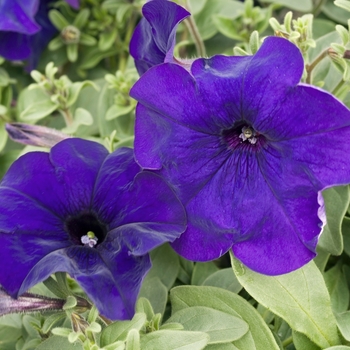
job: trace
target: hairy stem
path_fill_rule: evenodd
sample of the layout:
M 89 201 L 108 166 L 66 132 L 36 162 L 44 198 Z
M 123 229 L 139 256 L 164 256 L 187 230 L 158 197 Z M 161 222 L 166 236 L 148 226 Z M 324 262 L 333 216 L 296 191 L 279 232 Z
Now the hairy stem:
M 329 49 L 326 49 L 317 57 L 316 58 L 311 64 L 307 65 L 306 64 L 306 68 L 307 74 L 306 83 L 310 84 L 311 82 L 311 74 L 314 69 L 324 58 L 328 56 L 329 53 Z
M 196 47 L 197 55 L 200 57 L 204 57 L 206 56 L 206 52 L 204 43 L 201 37 L 197 26 L 193 16 L 189 16 L 184 22 L 194 41 Z M 190 11 L 190 6 L 188 0 L 185 0 L 185 5 L 186 9 Z

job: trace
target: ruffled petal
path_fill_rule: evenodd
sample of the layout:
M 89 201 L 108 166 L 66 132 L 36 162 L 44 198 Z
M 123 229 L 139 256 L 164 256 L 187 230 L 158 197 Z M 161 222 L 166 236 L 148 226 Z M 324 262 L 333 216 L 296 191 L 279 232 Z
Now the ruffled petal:
M 21 33 L 29 35 L 35 33 L 40 30 L 40 26 L 35 22 L 34 17 L 38 9 L 39 4 L 39 0 L 27 0 L 29 1 L 21 0 L 6 0 L 0 2 L 0 31 L 8 31 Z
M 130 43 L 130 53 L 135 60 L 135 65 L 140 75 L 144 74 L 151 67 L 162 63 L 166 61 L 172 61 L 176 34 L 177 25 L 190 14 L 182 7 L 170 1 L 162 0 L 154 0 L 148 2 L 144 5 L 142 10 L 144 17 L 136 27 Z
M 41 231 L 37 232 L 25 231 L 20 234 L 16 233 L 12 234 L 2 233 L 0 228 L 0 238 L 1 242 L 0 249 L 0 263 L 2 267 L 0 270 L 0 283 L 12 297 L 16 298 L 30 288 L 46 279 L 50 274 L 61 270 L 56 269 L 57 265 L 55 260 L 51 258 L 52 252 L 56 252 L 61 249 L 67 247 L 71 244 L 67 239 L 67 235 L 63 231 L 53 231 L 45 219 L 46 213 L 43 213 L 44 216 L 41 221 Z M 45 265 L 46 269 L 44 273 L 36 269 L 34 274 L 31 272 L 39 262 L 45 259 Z M 51 230 L 43 234 L 38 234 L 45 229 Z M 63 233 L 60 241 L 59 237 L 59 232 Z
M 172 190 L 160 176 L 149 172 L 138 173 L 142 170 L 134 161 L 132 149 L 121 148 L 108 156 L 102 166 L 95 186 L 94 199 L 92 207 L 102 221 L 107 222 L 110 230 L 108 234 L 119 238 L 128 245 L 133 254 L 138 255 L 144 254 L 163 243 L 168 241 L 172 241 L 184 231 L 186 222 L 186 216 L 183 207 Z
M 241 99 L 242 117 L 250 123 L 255 125 L 255 123 L 262 123 L 275 110 L 280 106 L 284 104 L 284 100 L 289 90 L 300 82 L 304 67 L 304 62 L 300 50 L 293 44 L 284 38 L 274 37 L 269 37 L 264 40 L 262 45 L 255 55 L 253 55 L 244 75 L 243 85 Z
M 160 173 L 171 183 L 182 202 L 187 202 L 190 198 L 194 196 L 226 159 L 228 155 L 226 148 L 217 136 L 199 132 L 163 117 L 159 114 L 139 104 L 137 108 L 137 114 L 135 130 L 135 158 L 142 167 L 153 169 L 162 168 Z
M 279 178 L 286 183 L 284 190 L 273 187 L 272 181 L 277 181 L 276 176 L 281 166 L 275 155 L 265 159 L 260 153 L 257 157 L 242 153 L 234 153 L 187 206 L 189 225 L 188 231 L 175 242 L 174 247 L 179 253 L 188 259 L 203 261 L 220 257 L 229 247 L 227 243 L 231 240 L 235 254 L 245 265 L 258 272 L 271 275 L 286 273 L 301 267 L 315 256 L 315 248 L 322 225 L 322 220 L 317 216 L 319 208 L 318 194 L 306 177 L 294 179 L 293 175 L 287 175 L 289 168 Z M 261 169 L 268 170 L 271 177 L 265 176 Z M 184 240 L 188 236 L 192 236 L 190 241 Z M 250 254 L 248 249 L 246 246 L 251 247 Z M 293 185 L 288 188 L 293 180 Z
M 102 163 L 108 154 L 107 150 L 102 146 L 94 142 L 73 138 L 62 141 L 52 148 L 50 154 L 41 152 L 35 152 L 26 154 L 13 163 L 6 175 L 4 176 L 1 186 L 8 187 L 32 198 L 43 206 L 50 210 L 58 216 L 62 218 L 68 215 L 74 215 L 85 209 L 89 209 L 96 178 Z
M 116 320 L 131 319 L 134 313 L 134 306 L 144 277 L 151 266 L 150 260 L 148 255 L 137 257 L 130 255 L 126 246 L 120 245 L 119 239 L 108 236 L 106 240 L 96 248 L 74 247 L 68 248 L 65 252 L 69 265 L 66 270 L 72 277 L 76 279 L 92 301 L 103 315 L 112 320 Z

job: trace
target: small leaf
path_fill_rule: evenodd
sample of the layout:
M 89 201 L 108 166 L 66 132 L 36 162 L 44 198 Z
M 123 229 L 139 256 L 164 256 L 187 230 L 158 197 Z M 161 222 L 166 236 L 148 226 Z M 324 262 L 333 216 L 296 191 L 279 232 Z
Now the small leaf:
M 219 270 L 217 266 L 216 266 L 214 262 L 207 262 L 203 263 L 197 262 L 194 267 L 192 276 L 191 281 L 191 285 L 201 285 L 204 281 L 206 279 L 211 275 Z
M 93 121 L 93 119 L 90 113 L 86 110 L 82 108 L 77 108 L 74 115 L 73 123 L 63 129 L 62 128 L 62 132 L 70 134 L 73 134 L 78 130 L 79 126 L 84 125 L 92 125 Z
M 263 0 L 260 2 L 267 3 L 274 3 L 283 5 L 288 8 L 298 11 L 303 12 L 308 12 L 312 11 L 313 7 L 313 5 L 312 0 L 292 0 L 294 1 L 286 0 Z
M 68 98 L 67 103 L 67 107 L 69 107 L 73 105 L 76 101 L 82 89 L 86 87 L 91 86 L 95 88 L 95 89 L 99 89 L 98 88 L 92 81 L 85 80 L 87 81 L 80 82 L 76 82 L 70 85 L 69 88 Z
M 141 350 L 153 350 L 157 349 L 166 350 L 200 350 L 204 349 L 207 344 L 209 340 L 209 336 L 205 333 L 201 332 L 179 331 L 164 330 L 160 330 L 141 336 Z
M 115 41 L 117 37 L 117 31 L 115 30 L 110 30 L 108 31 L 102 32 L 99 39 L 98 46 L 100 51 L 105 51 L 111 48 Z
M 77 60 L 78 56 L 78 44 L 72 43 L 74 44 L 67 44 L 67 57 L 70 62 L 75 62 Z
M 74 20 L 73 25 L 74 26 L 79 29 L 81 29 L 85 26 L 88 21 L 90 14 L 90 10 L 86 8 L 84 9 L 79 11 Z
M 133 329 L 128 332 L 128 333 L 126 341 L 126 345 L 125 350 L 141 350 L 140 343 L 140 335 L 138 331 L 138 330 Z
M 297 350 L 321 350 L 321 348 L 319 347 L 314 343 L 307 337 L 303 334 L 295 331 L 292 332 L 293 336 L 293 343 L 296 349 Z
M 107 110 L 106 116 L 106 120 L 109 121 L 119 117 L 120 116 L 127 114 L 132 111 L 135 107 L 133 104 L 125 106 L 113 105 Z
M 58 349 L 71 350 L 83 350 L 82 344 L 77 342 L 73 344 L 69 342 L 67 338 L 59 336 L 52 336 L 47 339 L 36 347 L 35 350 L 54 350 Z
M 93 46 L 97 44 L 97 40 L 92 36 L 84 33 L 83 32 L 80 36 L 79 42 L 83 45 L 89 46 Z
M 208 344 L 232 342 L 242 337 L 248 330 L 248 324 L 238 317 L 211 308 L 200 306 L 193 306 L 195 307 L 186 308 L 174 313 L 167 322 L 174 322 L 182 324 L 185 330 L 205 332 L 209 335 L 210 339 Z
M 57 104 L 53 102 L 47 97 L 48 98 L 40 102 L 36 101 L 27 107 L 20 115 L 20 119 L 27 122 L 36 122 L 48 116 L 58 109 L 58 104 Z
M 58 10 L 52 9 L 54 10 L 49 11 L 49 17 L 53 25 L 60 31 L 62 31 L 65 27 L 69 26 L 69 23 L 64 17 Z
M 132 329 L 136 329 L 138 331 L 143 327 L 146 321 L 146 315 L 143 313 L 136 313 L 133 318 L 129 321 L 121 321 L 113 323 L 102 330 L 100 341 L 102 347 L 110 344 L 117 341 L 117 340 L 124 341 L 126 340 L 128 332 Z

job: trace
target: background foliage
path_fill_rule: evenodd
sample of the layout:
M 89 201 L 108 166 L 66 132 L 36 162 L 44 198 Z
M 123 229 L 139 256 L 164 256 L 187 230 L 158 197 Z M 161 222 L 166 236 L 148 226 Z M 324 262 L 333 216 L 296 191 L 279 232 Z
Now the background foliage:
M 59 349 L 149 350 L 153 349 L 174 350 L 218 349 L 223 350 L 245 349 L 332 350 L 350 349 L 350 313 L 349 308 L 350 266 L 350 194 L 348 185 L 324 190 L 328 223 L 321 236 L 315 261 L 290 274 L 275 277 L 263 276 L 248 269 L 232 256 L 224 256 L 216 262 L 194 263 L 181 258 L 166 244 L 151 253 L 153 265 L 143 284 L 133 320 L 112 323 L 100 317 L 95 308 L 85 302 L 85 297 L 76 282 L 59 273 L 30 292 L 48 297 L 64 299 L 64 306 L 57 312 L 15 313 L 0 317 L 0 350 Z M 16 122 L 52 127 L 68 135 L 81 137 L 103 143 L 111 152 L 120 146 L 133 146 L 134 111 L 136 102 L 129 97 L 129 90 L 138 77 L 128 50 L 129 42 L 135 26 L 141 17 L 142 0 L 82 0 L 80 9 L 76 11 L 63 1 L 56 1 L 48 17 L 60 33 L 53 38 L 42 55 L 37 69 L 29 74 L 22 63 L 1 60 L 0 75 L 0 178 L 19 155 L 40 148 L 31 144 L 24 146 L 14 142 L 7 135 L 5 123 Z M 255 54 L 264 36 L 275 35 L 287 38 L 299 47 L 305 59 L 303 82 L 315 85 L 332 93 L 350 107 L 350 0 L 263 0 L 259 1 L 211 0 L 177 0 L 193 14 L 179 28 L 175 55 L 183 58 L 219 54 L 238 55 Z M 0 299 L 0 315 L 8 312 L 8 299 L 4 295 Z M 189 20 L 200 35 L 199 39 L 193 37 Z M 74 37 L 67 36 L 67 27 L 71 29 Z

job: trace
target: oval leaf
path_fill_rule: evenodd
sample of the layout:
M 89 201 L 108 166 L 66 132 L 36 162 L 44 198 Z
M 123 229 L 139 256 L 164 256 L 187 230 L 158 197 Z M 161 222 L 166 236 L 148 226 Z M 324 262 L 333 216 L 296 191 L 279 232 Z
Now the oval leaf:
M 183 309 L 173 314 L 167 322 L 181 323 L 184 327 L 185 330 L 198 331 L 204 332 L 208 334 L 210 338 L 209 344 L 231 342 L 240 338 L 247 332 L 249 328 L 247 323 L 240 318 L 234 316 L 221 311 L 201 306 L 195 306 L 193 307 Z
M 321 273 L 313 261 L 298 270 L 291 273 L 279 276 L 268 276 L 257 273 L 245 267 L 236 259 L 231 256 L 233 268 L 239 281 L 252 297 L 276 314 L 281 317 L 289 324 L 292 329 L 308 336 L 311 340 L 322 348 L 326 348 L 334 345 L 339 344 L 340 340 L 337 333 L 336 321 L 331 308 L 330 298 L 324 281 Z

